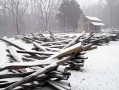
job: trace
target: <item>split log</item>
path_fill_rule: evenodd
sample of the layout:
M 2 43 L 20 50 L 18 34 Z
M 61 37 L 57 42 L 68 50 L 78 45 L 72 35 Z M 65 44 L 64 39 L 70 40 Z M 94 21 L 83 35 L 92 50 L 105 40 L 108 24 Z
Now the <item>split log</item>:
M 81 55 L 76 55 L 75 58 L 78 59 L 87 59 L 89 58 Z
M 59 83 L 60 83 L 64 85 L 71 86 L 69 82 L 65 80 L 61 80 L 59 81 L 55 81 Z
M 92 46 L 91 46 L 89 50 L 93 50 L 98 48 L 96 47 L 98 46 L 94 45 Z
M 25 50 L 25 49 L 17 45 L 6 39 L 1 39 L 0 37 L 0 41 L 1 40 L 9 44 L 10 45 L 11 45 L 21 50 Z M 33 55 L 32 53 L 31 55 Z
M 18 62 L 23 62 L 22 59 L 22 57 L 18 54 L 13 46 L 7 46 L 8 49 L 10 54 L 13 56 L 14 60 L 16 60 Z
M 70 56 L 65 58 L 64 58 L 61 60 L 56 59 L 57 61 L 53 63 L 52 64 L 45 67 L 39 70 L 32 74 L 17 82 L 7 87 L 5 90 L 11 90 L 16 87 L 22 84 L 31 80 L 39 75 L 41 75 L 42 74 L 50 71 L 53 70 L 60 65 L 65 63 L 66 62 L 72 58 Z M 53 55 L 49 58 L 47 59 L 48 61 L 56 58 L 62 58 L 62 57 L 74 54 L 79 52 L 82 51 L 81 43 L 79 43 L 77 44 L 72 46 L 64 50 L 62 50 L 54 55 Z
M 62 73 L 55 73 L 51 72 L 47 74 L 49 77 L 54 78 L 57 80 L 67 80 L 69 78 L 70 74 L 71 73 L 66 73 L 66 75 Z
M 33 41 L 38 43 L 42 43 L 43 42 L 35 39 L 29 38 L 31 37 L 24 36 L 23 40 L 27 41 L 25 39 Z
M 60 58 L 70 55 L 83 51 L 82 50 L 81 42 L 79 43 L 78 43 L 68 48 L 61 50 L 55 54 L 48 58 L 48 60 L 50 60 L 54 58 Z
M 22 60 L 22 56 L 21 56 L 16 52 L 15 47 L 11 46 L 8 46 L 8 49 L 10 53 L 13 57 L 14 60 L 18 62 L 22 62 L 20 63 L 24 62 Z M 31 70 L 27 68 L 28 69 L 23 69 L 19 71 L 26 72 L 30 71 Z
M 84 63 L 85 60 L 79 59 L 73 59 L 75 60 L 71 60 L 77 63 Z
M 1 83 L 0 84 L 0 88 L 4 88 L 18 81 L 23 79 L 23 77 L 18 77 L 20 78 L 13 78 L 9 79 L 11 78 L 5 79 L 1 79 L 5 82 Z M 27 86 L 31 86 L 33 85 L 29 82 L 39 81 L 43 81 L 49 79 L 49 77 L 47 75 L 43 74 L 41 75 L 40 75 L 37 77 L 36 77 L 29 81 L 18 87 L 23 87 L 27 85 Z M 12 80 L 11 81 L 11 79 L 12 79 Z M 40 84 L 39 85 L 40 87 Z
M 70 46 L 75 43 L 76 43 L 76 41 L 84 35 L 85 35 L 85 32 L 82 32 L 82 33 L 70 42 L 62 49 L 64 49 Z
M 2 65 L 0 69 L 3 70 L 10 68 L 17 68 L 15 69 L 20 68 L 25 68 L 33 66 L 39 66 L 45 64 L 46 65 L 51 63 L 52 59 L 57 58 L 61 58 L 65 56 L 71 55 L 75 53 L 77 53 L 81 51 L 82 51 L 81 43 L 77 43 L 79 44 L 76 44 L 64 50 L 62 50 L 59 52 L 58 52 L 50 57 L 44 61 L 39 61 L 30 63 L 26 62 L 28 63 L 23 62 L 25 63 L 14 63 L 10 64 Z
M 25 50 L 25 49 L 17 45 L 6 39 L 1 39 L 0 37 L 0 41 L 1 40 L 17 48 L 21 50 Z
M 49 32 L 50 36 L 50 40 L 53 41 L 57 41 L 57 40 L 54 35 L 50 30 Z
M 59 90 L 71 90 L 71 87 L 70 87 L 66 85 L 64 85 L 55 81 L 48 80 L 47 82 L 51 85 L 58 89 Z
M 72 57 L 68 57 L 66 58 L 65 58 L 56 62 L 53 63 L 41 69 L 30 75 L 19 81 L 18 81 L 11 85 L 5 88 L 5 90 L 11 90 L 16 87 L 22 85 L 20 84 L 24 84 L 24 83 L 29 81 L 38 76 L 42 74 L 50 71 L 54 69 L 58 66 L 64 63 Z
M 69 43 L 72 39 L 67 39 L 69 40 L 64 40 L 52 42 L 45 42 L 40 45 L 44 46 L 42 45 L 46 45 L 49 44 L 47 45 L 52 44 L 61 45 L 63 45 L 59 43 L 61 43 L 65 44 Z
M 35 66 L 39 66 L 44 65 L 51 64 L 51 62 L 55 60 L 52 59 L 56 58 L 60 58 L 70 55 L 77 53 L 82 51 L 82 48 L 81 43 L 77 43 L 79 44 L 76 44 L 66 49 L 60 51 L 53 55 L 47 59 L 43 61 L 39 60 L 41 61 L 39 61 L 34 62 L 36 61 L 32 62 L 28 63 L 30 62 L 24 63 L 26 62 L 22 63 L 14 63 L 3 65 L 2 64 L 0 69 L 3 70 L 11 68 L 17 68 L 15 69 L 20 68 L 25 68 Z
M 47 52 L 47 50 L 55 51 L 59 51 L 60 49 L 55 48 L 51 48 L 39 45 L 38 43 L 34 42 L 33 41 L 34 46 L 46 52 Z
M 93 44 L 89 44 L 84 46 L 81 48 L 85 51 L 90 49 L 92 45 Z
M 20 63 L 22 62 L 16 63 L 17 62 L 13 63 L 7 63 L 3 65 L 2 63 L 0 66 L 0 71 L 2 71 L 8 69 L 10 70 L 15 69 L 15 70 L 20 69 L 31 67 L 38 66 L 48 65 L 52 63 L 53 62 L 58 61 L 54 59 L 52 60 L 43 60 L 31 62 L 24 62 Z
M 48 58 L 50 56 L 48 55 L 39 55 L 35 56 L 27 55 L 23 55 L 22 59 L 26 61 L 30 61 L 39 60 L 44 60 Z
M 35 59 L 42 60 L 47 58 L 51 55 L 55 54 L 57 52 L 51 52 L 47 51 L 49 52 L 36 51 L 32 51 L 28 50 L 30 51 L 22 50 L 17 50 L 16 49 L 17 53 L 22 53 L 29 54 L 31 55 L 24 55 L 23 54 L 22 59 L 29 61 L 33 61 Z M 13 56 L 9 54 L 7 54 L 7 56 L 12 58 Z M 9 52 L 8 48 L 6 51 Z M 33 58 L 33 60 L 30 59 Z M 37 54 L 37 55 L 36 56 L 36 54 Z
M 48 52 L 36 51 L 24 50 L 15 50 L 19 53 L 24 53 L 28 54 L 26 53 L 30 54 L 34 54 L 47 55 L 52 55 L 56 53 L 57 52 L 53 52 L 47 51 Z
M 67 67 L 65 66 L 59 65 L 57 69 L 57 71 L 64 73 L 68 71 Z
M 83 51 L 76 54 L 81 55 L 82 55 L 86 54 L 86 51 Z
M 84 66 L 84 63 L 78 63 L 72 62 L 71 64 L 70 62 L 70 66 L 69 69 L 74 70 L 79 70 L 81 69 L 79 68 Z
M 47 51 L 45 47 L 38 44 L 39 43 L 33 42 L 33 45 L 38 48 L 44 51 Z
M 51 48 L 63 48 L 65 46 L 63 45 L 52 45 L 47 47 Z
M 33 73 L 34 72 L 25 72 L 23 73 L 18 73 L 8 74 L 4 74 L 0 75 L 0 79 L 10 78 L 14 78 L 17 77 L 15 78 L 19 77 L 17 78 L 22 77 L 24 77 L 29 75 Z

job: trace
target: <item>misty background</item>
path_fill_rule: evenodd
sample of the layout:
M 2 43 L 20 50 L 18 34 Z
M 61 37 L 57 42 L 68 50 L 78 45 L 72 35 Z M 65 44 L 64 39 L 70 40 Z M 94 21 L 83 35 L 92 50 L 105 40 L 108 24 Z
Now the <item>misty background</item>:
M 100 18 L 104 24 L 105 24 L 107 29 L 109 28 L 113 30 L 116 29 L 116 31 L 119 27 L 119 0 L 75 0 L 77 1 L 73 0 L 0 0 L 0 37 L 7 36 L 13 36 L 22 34 L 38 32 L 45 33 L 50 30 L 51 31 L 55 33 L 56 32 L 75 32 L 78 28 L 78 22 L 80 19 L 80 15 L 82 14 L 90 16 L 94 16 Z

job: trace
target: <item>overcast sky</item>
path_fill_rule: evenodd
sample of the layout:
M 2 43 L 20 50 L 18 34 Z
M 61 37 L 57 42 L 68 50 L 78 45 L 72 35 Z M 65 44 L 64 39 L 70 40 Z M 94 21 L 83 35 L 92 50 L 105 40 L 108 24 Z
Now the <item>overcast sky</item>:
M 90 5 L 97 3 L 98 0 L 76 0 L 81 6 L 85 6 Z

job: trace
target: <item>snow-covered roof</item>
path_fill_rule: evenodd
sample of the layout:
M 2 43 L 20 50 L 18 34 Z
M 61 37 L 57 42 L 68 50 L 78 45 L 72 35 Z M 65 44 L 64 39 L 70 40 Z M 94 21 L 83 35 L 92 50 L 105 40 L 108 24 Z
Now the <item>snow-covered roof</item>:
M 101 21 L 99 18 L 90 16 L 84 16 L 88 19 L 94 21 Z
M 93 25 L 98 26 L 105 26 L 103 23 L 99 22 L 91 22 Z

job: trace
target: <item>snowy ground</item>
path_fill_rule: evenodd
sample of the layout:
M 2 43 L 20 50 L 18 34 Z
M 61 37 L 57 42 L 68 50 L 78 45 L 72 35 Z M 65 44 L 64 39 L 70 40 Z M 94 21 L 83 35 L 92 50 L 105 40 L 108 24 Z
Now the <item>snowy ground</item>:
M 71 84 L 72 90 L 119 90 L 119 70 L 118 72 L 119 66 L 119 41 L 114 41 L 116 42 L 110 42 L 110 44 L 108 45 L 98 46 L 98 48 L 94 50 L 90 51 L 87 52 L 86 55 L 89 58 L 85 61 L 85 65 L 82 69 L 82 71 L 71 71 L 71 78 L 70 76 L 69 80 Z M 6 54 L 7 54 L 5 50 L 6 47 L 4 42 L 0 42 L 0 63 L 4 63 L 8 61 L 7 60 Z M 22 46 L 22 44 L 24 48 L 33 47 L 30 45 L 26 45 L 25 47 L 23 43 L 19 45 Z M 18 46 L 18 42 L 14 42 L 17 44 Z
M 71 76 L 69 80 L 71 84 L 72 88 L 72 90 L 119 90 L 119 70 L 118 72 L 119 66 L 119 41 L 117 42 L 110 42 L 110 43 L 107 47 L 107 45 L 97 47 L 99 48 L 91 51 L 88 51 L 86 55 L 89 57 L 86 61 L 85 64 L 85 66 L 83 67 L 81 72 L 74 71 L 70 71 L 72 72 Z

